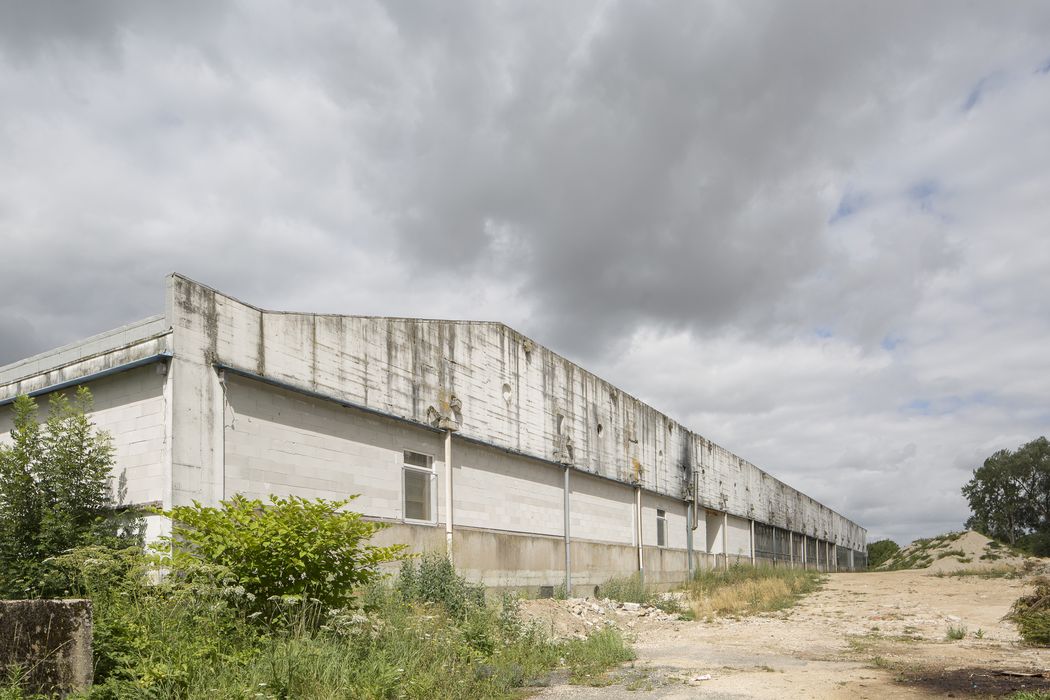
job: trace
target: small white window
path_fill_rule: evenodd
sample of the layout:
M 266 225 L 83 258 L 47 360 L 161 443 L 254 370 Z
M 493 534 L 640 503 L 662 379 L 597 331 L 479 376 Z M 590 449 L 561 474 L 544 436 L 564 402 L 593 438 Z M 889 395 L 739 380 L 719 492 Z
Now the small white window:
M 667 525 L 666 514 L 664 510 L 657 510 L 657 517 L 656 521 L 657 531 L 657 546 L 662 547 L 667 547 Z
M 403 457 L 403 511 L 405 520 L 433 523 L 436 519 L 434 499 L 435 495 L 434 482 L 436 477 L 433 467 L 433 460 L 431 456 L 405 450 Z

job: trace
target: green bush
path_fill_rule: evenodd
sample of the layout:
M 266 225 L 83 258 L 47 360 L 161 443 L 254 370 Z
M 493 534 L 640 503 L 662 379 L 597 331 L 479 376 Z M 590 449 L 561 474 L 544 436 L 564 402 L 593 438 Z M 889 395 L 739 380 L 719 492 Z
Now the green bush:
M 900 551 L 900 546 L 892 540 L 888 539 L 883 539 L 868 544 L 866 549 L 868 558 L 867 562 L 868 568 L 874 568 L 879 566 L 888 560 Z
M 342 509 L 351 499 L 341 501 L 309 500 L 294 496 L 286 498 L 271 496 L 267 504 L 237 495 L 214 508 L 200 505 L 177 507 L 163 513 L 172 519 L 173 529 L 165 544 L 172 556 L 171 565 L 176 575 L 197 575 L 202 564 L 217 566 L 247 591 L 246 604 L 255 611 L 271 611 L 274 603 L 290 597 L 318 601 L 323 607 L 336 608 L 352 602 L 355 588 L 378 578 L 380 565 L 403 558 L 405 545 L 379 547 L 366 543 L 385 524 L 365 521 L 360 514 Z
M 1040 577 L 1034 580 L 1035 588 L 1032 594 L 1020 597 L 1013 605 L 1007 618 L 1014 622 L 1022 639 L 1029 644 L 1040 646 L 1050 646 L 1050 578 Z
M 10 445 L 0 445 L 0 597 L 32 597 L 58 595 L 66 583 L 44 573 L 43 561 L 76 547 L 88 545 L 103 545 L 118 549 L 142 542 L 142 521 L 136 514 L 118 506 L 112 495 L 113 448 L 108 434 L 97 429 L 86 416 L 92 405 L 91 393 L 81 386 L 72 401 L 59 392 L 50 397 L 48 418 L 42 424 L 38 418 L 38 407 L 32 398 L 21 396 L 14 402 L 14 422 Z M 117 496 L 123 497 L 122 481 Z
M 441 605 L 452 618 L 462 620 L 471 610 L 485 605 L 484 586 L 471 583 L 457 573 L 446 555 L 431 552 L 423 554 L 418 560 L 409 559 L 403 562 L 396 586 L 397 590 L 406 600 Z

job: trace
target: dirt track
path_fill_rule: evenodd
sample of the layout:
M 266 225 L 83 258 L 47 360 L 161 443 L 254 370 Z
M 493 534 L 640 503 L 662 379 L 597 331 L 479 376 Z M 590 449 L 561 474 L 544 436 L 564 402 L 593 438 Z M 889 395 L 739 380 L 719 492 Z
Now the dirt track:
M 561 685 L 543 690 L 538 698 L 777 698 L 854 698 L 996 697 L 1019 689 L 1050 688 L 1050 679 L 1004 674 L 1000 672 L 1039 673 L 1050 670 L 1050 651 L 1021 647 L 1014 626 L 1000 620 L 1026 585 L 1020 580 L 932 576 L 920 570 L 898 572 L 830 575 L 824 587 L 789 611 L 739 620 L 704 622 L 669 622 L 640 629 L 633 643 L 639 660 L 615 673 L 612 687 L 595 688 Z M 949 626 L 966 628 L 966 638 L 954 642 L 945 639 Z

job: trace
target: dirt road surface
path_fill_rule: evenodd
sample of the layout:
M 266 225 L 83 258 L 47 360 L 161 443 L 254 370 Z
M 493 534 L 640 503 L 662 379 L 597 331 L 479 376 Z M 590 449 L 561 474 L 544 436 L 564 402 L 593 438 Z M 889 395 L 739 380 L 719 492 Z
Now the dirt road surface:
M 1050 680 L 1037 675 L 1050 670 L 1050 650 L 1021 646 L 1014 625 L 1000 620 L 1027 586 L 1022 580 L 932 576 L 923 570 L 879 573 L 831 574 L 823 588 L 790 610 L 742 619 L 688 622 L 675 621 L 641 627 L 633 637 L 638 660 L 614 672 L 609 687 L 556 686 L 544 689 L 536 698 L 648 699 L 709 698 L 851 698 L 1001 697 L 1017 690 L 1050 689 Z M 949 628 L 966 631 L 962 640 L 948 640 Z

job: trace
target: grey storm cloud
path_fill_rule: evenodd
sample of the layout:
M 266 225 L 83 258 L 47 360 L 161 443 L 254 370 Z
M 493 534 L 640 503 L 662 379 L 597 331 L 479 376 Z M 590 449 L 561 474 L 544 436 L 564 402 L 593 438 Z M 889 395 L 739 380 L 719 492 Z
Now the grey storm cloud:
M 254 303 L 277 309 L 499 319 L 517 326 L 872 528 L 873 535 L 912 536 L 965 518 L 958 487 L 982 456 L 1048 431 L 1046 345 L 1050 340 L 1050 252 L 1042 233 L 1048 213 L 1050 6 L 1036 2 L 1007 4 L 801 2 L 293 3 L 0 2 L 0 363 L 161 311 L 160 276 L 175 269 Z

